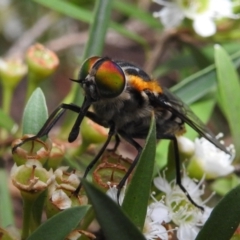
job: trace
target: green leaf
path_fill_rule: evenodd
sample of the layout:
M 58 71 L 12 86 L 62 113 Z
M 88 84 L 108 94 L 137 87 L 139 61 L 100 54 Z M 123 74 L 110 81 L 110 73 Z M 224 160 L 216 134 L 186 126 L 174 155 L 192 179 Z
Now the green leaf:
M 44 124 L 48 117 L 48 112 L 44 95 L 41 89 L 37 88 L 33 93 L 29 99 L 24 110 L 23 117 L 23 134 L 37 134 L 41 128 Z
M 196 240 L 204 240 L 208 239 L 215 240 L 225 240 L 230 239 L 233 234 L 237 228 L 239 224 L 240 220 L 240 186 L 238 186 L 228 193 L 217 205 L 213 210 L 210 216 L 196 238 Z
M 105 39 L 108 28 L 110 22 L 110 18 L 112 7 L 113 0 L 104 0 L 100 1 L 96 1 L 95 4 L 94 16 L 93 21 L 91 25 L 89 37 L 89 39 L 86 46 L 85 47 L 84 55 L 84 59 L 94 55 L 101 55 L 102 53 L 105 42 Z
M 217 100 L 212 97 L 207 97 L 209 98 L 205 98 L 200 101 L 196 102 L 190 106 L 191 109 L 200 120 L 205 124 L 208 122 L 211 116 Z M 183 135 L 193 140 L 199 135 L 195 130 L 190 127 L 191 126 L 186 125 L 186 134 Z
M 148 202 L 150 194 L 152 181 L 152 177 L 154 168 L 156 147 L 156 124 L 155 117 L 156 116 L 152 115 L 151 123 L 145 145 L 141 154 L 139 160 L 132 178 L 127 190 L 123 203 L 122 207 L 125 212 L 133 222 L 139 229 L 143 229 L 144 224 L 147 210 Z
M 16 126 L 17 126 L 15 122 L 13 121 L 11 117 L 6 114 L 1 108 L 0 110 L 0 128 L 6 129 L 6 130 L 10 132 L 14 132 L 16 130 Z
M 171 88 L 172 92 L 182 99 L 185 103 L 190 104 L 200 99 L 210 93 L 215 91 L 216 89 L 217 82 L 216 81 L 217 76 L 216 75 L 216 70 L 215 65 L 210 65 L 210 66 L 188 77 L 173 87 Z M 240 51 L 239 51 L 232 55 L 231 54 L 231 58 L 234 63 L 235 66 L 238 67 L 240 66 Z
M 215 68 L 212 64 L 210 66 L 190 76 L 171 88 L 172 92 L 182 99 L 185 103 L 190 104 L 200 99 L 204 96 L 211 92 L 215 91 L 216 87 L 216 83 L 215 79 L 216 77 Z
M 239 78 L 236 70 L 229 56 L 225 50 L 219 45 L 215 45 L 215 59 L 217 71 L 218 87 L 219 98 L 220 106 L 222 106 L 224 112 L 229 124 L 235 147 L 238 160 L 240 156 L 240 143 L 239 139 L 240 133 L 239 123 L 240 117 L 240 96 L 239 98 L 240 91 L 240 87 Z
M 58 240 L 63 240 L 70 232 L 76 228 L 87 212 L 89 208 L 89 206 L 76 206 L 78 207 L 73 207 L 68 209 L 61 212 L 49 219 L 38 228 L 27 240 L 41 240 L 45 239 Z
M 105 237 L 108 240 L 131 240 L 135 239 L 142 240 L 146 240 L 136 227 L 123 212 L 116 203 L 111 200 L 107 195 L 86 181 L 87 180 L 82 179 L 82 183 L 95 211 L 97 219 L 101 227 Z
M 50 0 L 52 1 L 46 0 L 34 0 L 34 2 L 36 2 L 42 5 L 55 11 L 84 22 L 91 23 L 93 19 L 93 14 L 92 12 L 81 7 L 79 7 L 71 2 L 64 1 L 60 0 Z

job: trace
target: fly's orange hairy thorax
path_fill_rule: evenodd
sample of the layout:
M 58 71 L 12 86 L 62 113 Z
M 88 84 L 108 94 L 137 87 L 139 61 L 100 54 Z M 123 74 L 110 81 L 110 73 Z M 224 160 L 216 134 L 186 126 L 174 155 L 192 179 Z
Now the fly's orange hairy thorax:
M 145 89 L 149 89 L 149 90 L 154 92 L 161 93 L 163 92 L 162 88 L 159 86 L 158 82 L 154 80 L 150 81 L 145 81 L 141 78 L 137 76 L 130 76 L 129 81 L 130 85 L 139 91 L 143 91 Z

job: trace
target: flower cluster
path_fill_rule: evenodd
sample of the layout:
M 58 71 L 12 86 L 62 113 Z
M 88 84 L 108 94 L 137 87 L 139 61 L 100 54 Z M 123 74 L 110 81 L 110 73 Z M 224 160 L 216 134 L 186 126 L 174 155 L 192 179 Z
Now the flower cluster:
M 185 154 L 188 159 L 190 160 L 187 169 L 190 177 L 194 178 L 201 179 L 204 174 L 206 179 L 214 179 L 218 177 L 226 176 L 234 171 L 234 166 L 231 164 L 235 156 L 235 150 L 233 145 L 228 146 L 227 149 L 230 154 L 225 153 L 214 145 L 204 138 L 196 138 L 194 142 L 186 138 L 181 136 L 182 137 L 178 137 L 178 141 L 180 152 Z M 219 134 L 216 138 L 219 139 L 223 134 Z
M 159 12 L 155 12 L 154 15 L 155 17 L 159 17 L 164 27 L 168 29 L 178 27 L 181 23 L 184 18 L 192 19 L 193 23 L 193 27 L 195 32 L 199 35 L 203 37 L 208 37 L 216 33 L 217 29 L 215 21 L 224 18 L 230 18 L 235 19 L 239 17 L 235 14 L 234 14 L 232 9 L 233 5 L 232 1 L 228 0 L 206 0 L 208 1 L 190 0 L 187 1 L 179 0 L 166 1 L 162 0 L 153 0 L 157 3 L 163 6 L 163 7 Z
M 73 194 L 80 182 L 79 177 L 76 173 L 75 171 L 69 172 L 67 171 L 69 167 L 59 167 L 59 168 L 55 170 L 54 174 L 55 178 L 55 180 L 48 189 L 48 196 L 46 204 L 46 211 L 48 218 L 65 209 L 75 206 L 82 205 L 86 205 L 87 203 L 87 196 L 83 195 L 76 196 Z
M 188 192 L 194 202 L 204 208 L 204 211 L 194 206 L 187 198 L 186 194 L 181 190 L 177 184 L 173 181 L 169 183 L 166 181 L 165 176 L 161 176 L 154 178 L 154 184 L 156 188 L 164 193 L 164 196 L 158 201 L 152 194 L 153 202 L 149 206 L 147 211 L 147 215 L 145 223 L 144 234 L 147 240 L 157 239 L 168 240 L 169 238 L 169 234 L 174 234 L 175 231 L 179 240 L 186 240 L 184 239 L 192 240 L 196 237 L 200 229 L 199 227 L 203 226 L 210 214 L 212 209 L 204 205 L 206 203 L 200 199 L 204 192 L 202 185 L 203 178 L 197 185 L 193 180 L 191 180 L 185 173 L 182 179 L 182 183 L 185 188 Z

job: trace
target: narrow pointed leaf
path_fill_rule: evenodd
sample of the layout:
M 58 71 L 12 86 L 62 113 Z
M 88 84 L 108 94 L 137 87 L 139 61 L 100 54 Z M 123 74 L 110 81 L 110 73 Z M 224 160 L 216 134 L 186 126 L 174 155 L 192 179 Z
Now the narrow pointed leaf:
M 240 156 L 240 143 L 239 139 L 240 133 L 239 123 L 240 117 L 240 87 L 239 78 L 236 70 L 228 54 L 220 45 L 215 45 L 215 59 L 217 71 L 218 87 L 219 97 L 218 101 L 220 102 L 220 107 L 221 105 L 228 121 L 233 139 L 238 159 Z
M 44 95 L 41 89 L 37 88 L 32 94 L 28 101 L 24 110 L 23 117 L 23 134 L 37 134 L 38 132 L 44 124 L 48 117 L 48 112 Z
M 95 2 L 94 16 L 93 21 L 91 25 L 89 37 L 87 44 L 85 47 L 84 55 L 84 59 L 94 55 L 101 55 L 104 47 L 107 30 L 111 19 L 110 16 L 111 16 L 112 6 L 113 1 L 111 0 L 101 0 L 103 1 L 99 1 Z M 96 43 L 97 40 L 97 45 Z
M 206 222 L 204 226 L 199 233 L 196 239 L 197 240 L 204 240 L 208 239 L 215 240 L 225 240 L 230 239 L 233 234 L 237 228 L 240 222 L 240 186 L 238 186 L 228 193 L 217 205 L 213 210 L 209 218 Z
M 82 179 L 83 186 L 91 202 L 96 214 L 97 219 L 101 227 L 104 234 L 106 240 L 132 240 L 134 239 L 143 240 L 145 239 L 141 233 L 136 227 L 129 219 L 115 202 L 114 202 L 104 193 L 86 181 L 87 180 Z
M 146 141 L 146 142 L 132 178 L 127 190 L 122 207 L 125 212 L 129 217 L 135 224 L 139 229 L 142 229 L 144 224 L 151 187 L 152 181 L 153 172 L 155 160 L 156 146 L 156 124 L 154 115 L 152 115 L 151 123 Z
M 89 208 L 89 206 L 78 206 L 63 211 L 54 216 L 41 225 L 27 240 L 41 240 L 45 239 L 58 240 L 63 240 L 70 232 L 76 228 L 87 212 Z

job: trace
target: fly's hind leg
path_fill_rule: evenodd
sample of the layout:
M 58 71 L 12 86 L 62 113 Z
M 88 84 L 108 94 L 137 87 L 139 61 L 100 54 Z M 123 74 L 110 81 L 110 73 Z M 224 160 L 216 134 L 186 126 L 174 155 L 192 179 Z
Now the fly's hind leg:
M 204 211 L 204 208 L 196 203 L 194 201 L 191 197 L 189 193 L 187 192 L 186 188 L 182 185 L 181 176 L 181 161 L 180 161 L 178 145 L 176 136 L 170 135 L 165 135 L 158 138 L 161 139 L 167 139 L 172 141 L 174 149 L 175 155 L 175 163 L 176 183 L 184 193 L 190 202 L 195 206 L 201 210 Z

